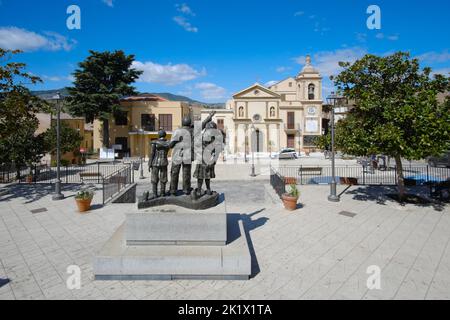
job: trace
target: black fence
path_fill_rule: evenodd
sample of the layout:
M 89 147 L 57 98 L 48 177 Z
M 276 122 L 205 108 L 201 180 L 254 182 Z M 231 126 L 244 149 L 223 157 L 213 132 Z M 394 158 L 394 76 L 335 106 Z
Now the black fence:
M 114 163 L 98 162 L 92 164 L 76 166 L 64 166 L 60 167 L 60 175 L 61 183 L 66 184 L 76 184 L 80 183 L 91 184 L 102 184 L 105 178 L 116 173 L 124 168 L 129 168 L 131 164 Z M 55 183 L 57 176 L 57 167 L 44 166 L 40 165 L 33 167 L 30 174 L 30 168 L 26 169 L 19 180 L 19 183 Z
M 368 166 L 335 166 L 335 173 L 338 183 L 347 184 L 372 185 L 397 185 L 397 173 L 395 167 L 382 170 L 375 169 Z M 332 177 L 332 168 L 329 166 L 282 166 L 270 169 L 285 179 L 286 184 L 295 183 L 300 185 L 315 184 L 330 184 Z M 403 169 L 403 174 L 405 178 L 405 184 L 409 186 L 418 185 L 425 185 L 447 181 L 450 177 L 450 168 L 433 167 L 425 165 L 421 166 L 412 166 L 406 165 Z
M 0 183 L 8 183 L 13 182 L 17 180 L 17 176 L 23 176 L 30 172 L 29 171 L 30 169 L 24 166 L 19 168 L 17 167 L 13 164 L 3 164 L 1 165 L 0 166 Z
M 102 184 L 103 196 L 103 204 L 109 201 L 116 195 L 128 186 L 134 182 L 134 177 L 132 168 L 131 164 L 110 175 L 104 177 Z

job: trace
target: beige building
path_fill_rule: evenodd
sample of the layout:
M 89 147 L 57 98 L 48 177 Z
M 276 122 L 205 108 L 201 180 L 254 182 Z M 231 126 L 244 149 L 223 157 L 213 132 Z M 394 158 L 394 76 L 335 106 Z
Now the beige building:
M 121 101 L 121 105 L 122 113 L 110 119 L 109 124 L 109 146 L 114 147 L 119 156 L 144 157 L 148 157 L 150 152 L 149 143 L 153 140 L 158 138 L 158 132 L 160 128 L 164 129 L 167 133 L 167 139 L 171 138 L 173 131 L 181 126 L 182 118 L 190 114 L 194 117 L 200 115 L 200 107 L 191 105 L 185 102 L 169 101 L 156 95 L 148 94 L 143 94 L 126 98 Z M 103 146 L 102 135 L 102 122 L 97 120 L 94 123 L 94 149 L 99 150 Z
M 67 126 L 78 131 L 81 136 L 83 137 L 83 141 L 81 142 L 80 149 L 83 149 L 87 152 L 92 151 L 93 147 L 93 130 L 92 125 L 85 123 L 85 119 L 82 117 L 74 117 L 66 113 L 62 112 L 60 116 L 61 122 L 62 124 Z M 39 122 L 38 130 L 36 130 L 36 134 L 41 134 L 48 130 L 52 125 L 56 127 L 56 116 L 48 113 L 37 113 L 36 116 Z M 78 150 L 74 150 L 74 152 L 70 152 L 62 154 L 61 158 L 64 162 L 72 164 L 77 164 L 81 162 L 81 155 Z M 52 154 L 53 155 L 46 155 L 42 160 L 53 163 L 56 159 L 56 155 Z
M 235 154 L 254 151 L 262 153 L 275 152 L 286 147 L 293 148 L 300 152 L 314 148 L 313 142 L 315 137 L 322 134 L 322 78 L 319 72 L 311 64 L 311 58 L 308 56 L 304 67 L 296 77 L 290 77 L 268 87 L 261 85 L 257 83 L 233 95 L 232 99 L 227 102 L 225 109 L 218 109 L 214 119 L 227 135 L 226 153 Z M 202 119 L 206 118 L 210 110 L 202 110 Z

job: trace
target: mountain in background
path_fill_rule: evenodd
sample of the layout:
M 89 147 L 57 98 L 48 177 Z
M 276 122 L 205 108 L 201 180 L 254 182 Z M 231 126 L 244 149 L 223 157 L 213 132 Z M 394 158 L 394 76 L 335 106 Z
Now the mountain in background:
M 178 101 L 187 102 L 193 104 L 198 104 L 202 105 L 207 108 L 224 108 L 226 103 L 208 103 L 197 101 L 185 96 L 177 95 L 170 93 L 152 93 L 170 101 Z M 51 99 L 59 92 L 61 96 L 68 96 L 69 94 L 67 88 L 61 88 L 63 89 L 48 90 L 32 91 L 32 95 L 33 94 L 43 99 Z

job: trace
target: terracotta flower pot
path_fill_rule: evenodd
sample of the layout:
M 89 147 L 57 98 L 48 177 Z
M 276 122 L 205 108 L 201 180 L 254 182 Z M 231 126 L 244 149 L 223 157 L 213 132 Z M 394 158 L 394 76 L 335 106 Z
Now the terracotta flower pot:
M 76 199 L 76 201 L 78 208 L 79 212 L 85 212 L 90 210 L 92 199 Z
M 29 185 L 30 184 L 33 182 L 33 176 L 31 175 L 27 175 L 26 177 L 26 181 Z
M 286 194 L 283 194 L 282 196 L 282 200 L 285 208 L 290 211 L 293 211 L 297 209 L 297 205 L 298 199 L 297 197 L 293 197 Z

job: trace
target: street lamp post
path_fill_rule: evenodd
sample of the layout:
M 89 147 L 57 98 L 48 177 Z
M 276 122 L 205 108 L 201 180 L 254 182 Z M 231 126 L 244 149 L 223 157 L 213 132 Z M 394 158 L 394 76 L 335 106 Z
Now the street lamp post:
M 139 134 L 141 138 L 141 144 L 140 161 L 140 174 L 139 179 L 145 179 L 145 177 L 143 171 L 143 151 L 144 147 L 143 138 L 145 135 L 144 131 L 143 129 L 139 129 Z
M 252 149 L 251 147 L 252 155 L 252 163 L 251 172 L 250 176 L 252 177 L 256 177 L 255 169 L 254 158 L 254 148 L 252 143 Z M 253 123 L 252 122 L 251 129 L 252 134 L 255 133 L 255 127 Z
M 52 198 L 55 201 L 64 199 L 64 195 L 61 192 L 61 186 L 60 165 L 61 160 L 60 139 L 60 127 L 61 117 L 60 112 L 61 114 L 60 101 L 61 97 L 59 92 L 53 97 L 56 101 L 57 115 L 56 127 L 57 137 L 57 149 L 56 153 L 57 171 L 57 178 L 55 184 L 55 193 Z
M 330 186 L 330 194 L 327 199 L 332 202 L 339 202 L 340 198 L 337 194 L 336 188 L 337 186 L 336 176 L 335 169 L 335 112 L 336 102 L 340 103 L 343 97 L 339 96 L 333 92 L 327 98 L 328 103 L 332 106 L 331 119 L 331 158 L 332 174 L 332 178 Z

